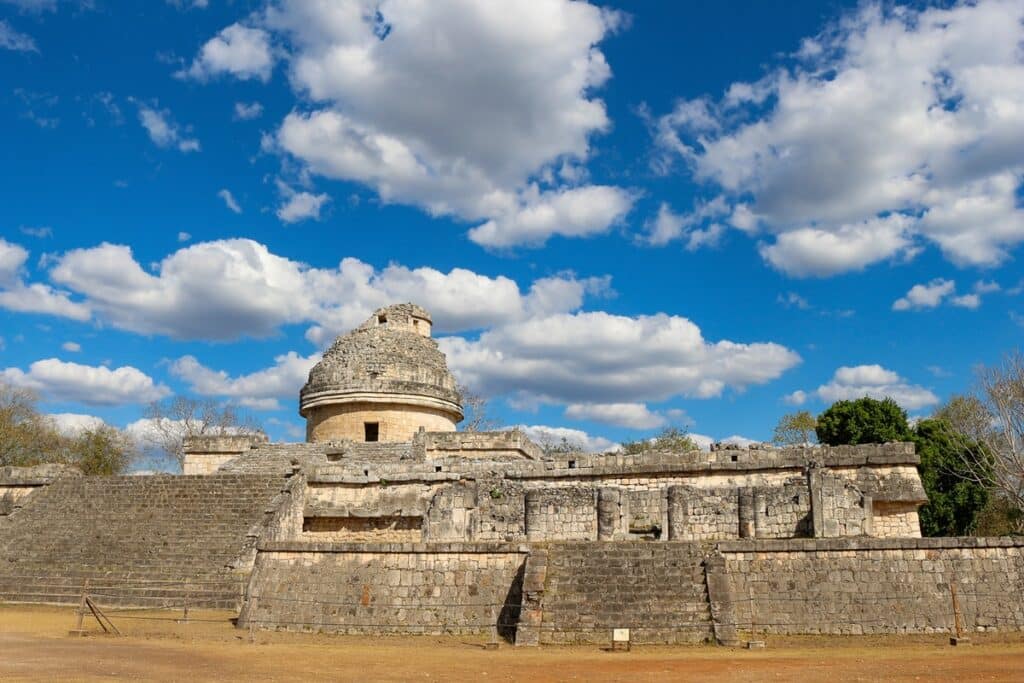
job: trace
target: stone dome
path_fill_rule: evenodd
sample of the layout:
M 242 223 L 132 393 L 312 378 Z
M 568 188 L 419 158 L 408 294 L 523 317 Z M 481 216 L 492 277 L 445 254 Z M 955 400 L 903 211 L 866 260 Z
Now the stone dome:
M 379 309 L 364 323 L 349 333 L 337 338 L 310 372 L 307 382 L 300 392 L 300 414 L 307 419 L 307 442 L 347 439 L 359 441 L 408 441 L 421 426 L 428 431 L 454 431 L 463 414 L 454 376 L 448 370 L 445 357 L 430 334 L 432 324 L 429 312 L 418 306 L 406 302 Z

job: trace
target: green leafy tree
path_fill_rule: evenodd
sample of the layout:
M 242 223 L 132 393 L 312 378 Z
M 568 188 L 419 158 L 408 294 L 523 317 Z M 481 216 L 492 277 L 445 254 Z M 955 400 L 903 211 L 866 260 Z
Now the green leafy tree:
M 814 443 L 817 439 L 816 435 L 817 419 L 807 411 L 800 411 L 782 416 L 775 428 L 772 442 L 778 445 L 789 446 L 804 445 Z
M 868 397 L 858 399 L 838 401 L 823 412 L 817 419 L 816 433 L 820 442 L 829 445 L 851 445 L 900 441 L 909 441 L 912 436 L 905 411 L 890 398 L 879 400 Z
M 667 427 L 652 439 L 643 439 L 635 441 L 623 442 L 621 446 L 621 452 L 628 455 L 640 453 L 645 451 L 656 450 L 676 452 L 688 452 L 700 449 L 684 430 L 676 427 Z
M 921 420 L 916 426 L 913 437 L 920 460 L 920 475 L 930 502 L 920 508 L 920 518 L 922 533 L 926 536 L 961 536 L 976 533 L 979 515 L 989 502 L 988 490 L 970 477 L 964 463 L 968 454 L 967 449 L 976 448 L 977 444 L 967 444 L 953 431 L 948 423 L 939 419 Z

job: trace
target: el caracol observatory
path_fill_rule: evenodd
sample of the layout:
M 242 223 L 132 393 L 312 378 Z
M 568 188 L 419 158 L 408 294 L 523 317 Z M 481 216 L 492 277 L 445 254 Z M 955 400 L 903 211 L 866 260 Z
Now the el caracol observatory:
M 448 369 L 445 357 L 431 337 L 432 319 L 427 311 L 411 302 L 379 308 L 364 324 L 337 339 L 313 368 L 300 394 L 299 412 L 307 421 L 307 443 L 347 440 L 359 442 L 407 442 L 421 429 L 430 432 L 454 432 L 463 415 L 455 379 Z
M 628 628 L 637 643 L 738 642 L 740 633 L 799 634 L 940 633 L 957 629 L 1012 632 L 1024 630 L 1023 592 L 1006 588 L 1024 585 L 1024 539 L 922 538 L 918 510 L 927 500 L 913 443 L 784 447 L 714 443 L 708 451 L 676 449 L 595 453 L 541 448 L 522 429 L 456 431 L 463 414 L 454 377 L 431 333 L 431 316 L 419 306 L 406 303 L 381 308 L 357 328 L 338 338 L 312 370 L 299 397 L 299 412 L 308 420 L 305 443 L 272 442 L 263 434 L 198 435 L 184 439 L 183 475 L 92 477 L 66 466 L 0 467 L 0 601 L 81 604 L 84 582 L 104 607 L 120 605 L 179 610 L 182 606 L 235 609 L 239 627 L 377 634 L 494 633 L 521 645 L 606 642 L 615 629 Z M 960 587 L 960 611 L 954 619 L 949 586 Z

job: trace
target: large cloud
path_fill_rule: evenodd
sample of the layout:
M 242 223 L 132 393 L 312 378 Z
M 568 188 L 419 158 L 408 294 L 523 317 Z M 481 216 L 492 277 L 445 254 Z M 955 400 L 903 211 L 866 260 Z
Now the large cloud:
M 853 400 L 865 397 L 880 399 L 891 398 L 907 410 L 914 410 L 939 403 L 939 398 L 925 387 L 911 384 L 895 372 L 876 364 L 868 365 L 844 366 L 837 369 L 829 382 L 820 386 L 812 392 L 797 391 L 785 397 L 787 402 L 796 405 L 802 404 L 809 398 L 813 396 L 827 403 L 843 400 Z
M 197 77 L 230 72 L 242 78 L 267 77 L 273 62 L 269 31 L 281 45 L 291 84 L 305 106 L 285 116 L 272 143 L 316 174 L 369 185 L 386 201 L 414 204 L 430 212 L 482 223 L 470 238 L 486 246 L 538 245 L 552 235 L 587 236 L 610 229 L 632 205 L 633 195 L 617 188 L 576 186 L 587 175 L 577 167 L 592 155 L 590 137 L 611 127 L 604 103 L 592 93 L 608 81 L 612 73 L 598 44 L 624 21 L 621 14 L 583 2 L 564 0 L 499 3 L 483 0 L 338 0 L 334 2 L 275 0 L 260 14 L 226 28 L 202 47 L 188 72 Z
M 78 402 L 89 405 L 109 405 L 142 404 L 161 399 L 170 394 L 169 388 L 154 382 L 152 378 L 133 366 L 125 366 L 114 369 L 79 364 L 51 358 L 32 363 L 27 372 L 17 368 L 0 369 L 0 379 L 14 385 L 38 391 L 50 400 Z
M 319 352 L 304 358 L 293 351 L 275 358 L 275 364 L 268 368 L 238 377 L 230 377 L 226 372 L 213 370 L 203 365 L 194 356 L 185 356 L 171 363 L 170 371 L 190 384 L 190 390 L 200 395 L 227 397 L 246 407 L 263 410 L 275 410 L 279 408 L 278 398 L 285 397 L 290 400 L 297 396 L 312 367 L 320 358 Z
M 29 255 L 28 251 L 19 245 L 10 243 L 0 238 L 0 307 L 17 312 L 49 314 L 81 321 L 87 320 L 92 316 L 88 306 L 71 301 L 67 292 L 61 291 L 41 283 L 26 284 L 22 278 L 22 272 Z
M 153 274 L 136 261 L 129 246 L 107 244 L 69 251 L 58 258 L 50 273 L 53 280 L 81 295 L 85 302 L 72 304 L 96 313 L 100 319 L 128 331 L 191 339 L 233 339 L 244 335 L 267 336 L 288 323 L 314 323 L 306 336 L 319 345 L 362 322 L 375 308 L 399 301 L 415 301 L 432 311 L 438 332 L 455 332 L 519 320 L 529 316 L 571 311 L 580 307 L 587 293 L 600 293 L 608 287 L 608 278 L 578 278 L 568 273 L 535 280 L 525 293 L 513 280 L 503 276 L 489 277 L 458 267 L 446 273 L 428 267 L 414 268 L 393 264 L 379 270 L 355 258 L 342 259 L 337 268 L 319 269 L 271 253 L 265 246 L 252 240 L 236 239 L 200 243 L 178 250 L 161 261 Z
M 664 315 L 628 317 L 599 312 L 549 315 L 486 331 L 475 341 L 459 337 L 442 338 L 440 343 L 454 372 L 467 384 L 486 395 L 519 394 L 539 400 L 573 403 L 625 403 L 662 400 L 675 396 L 706 398 L 719 396 L 727 386 L 737 390 L 774 379 L 801 360 L 796 353 L 775 343 L 707 342 L 696 325 L 683 317 Z
M 983 0 L 921 11 L 866 5 L 817 37 L 805 41 L 791 68 L 779 68 L 755 83 L 734 83 L 720 100 L 699 99 L 682 102 L 652 125 L 665 158 L 683 158 L 695 177 L 741 212 L 733 215 L 733 225 L 748 232 L 759 227 L 767 233 L 760 253 L 775 267 L 794 276 L 823 276 L 858 269 L 894 256 L 913 257 L 923 240 L 936 244 L 955 264 L 988 266 L 1001 263 L 1024 238 L 1024 214 L 1017 200 L 1024 170 L 1024 67 L 1020 46 L 1024 39 L 1023 0 Z

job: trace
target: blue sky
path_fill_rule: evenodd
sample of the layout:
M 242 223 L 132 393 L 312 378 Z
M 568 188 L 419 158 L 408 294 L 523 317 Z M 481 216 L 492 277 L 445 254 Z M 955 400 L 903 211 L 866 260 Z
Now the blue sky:
M 757 2 L 601 3 L 540 0 L 517 4 L 353 0 L 339 3 L 0 0 L 0 119 L 4 132 L 0 262 L 0 377 L 40 392 L 44 409 L 72 424 L 93 416 L 122 427 L 138 421 L 147 402 L 176 392 L 241 403 L 278 439 L 297 438 L 296 392 L 322 347 L 385 303 L 411 299 L 433 311 L 439 340 L 459 378 L 491 399 L 491 410 L 502 423 L 558 429 L 594 449 L 679 424 L 704 437 L 767 439 L 779 416 L 799 406 L 817 412 L 837 398 L 892 395 L 914 415 L 926 415 L 951 394 L 969 389 L 973 367 L 1017 346 L 1024 328 L 1022 174 L 1024 170 L 1024 2 L 985 0 L 973 5 Z

